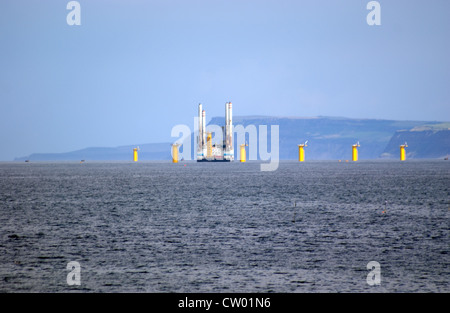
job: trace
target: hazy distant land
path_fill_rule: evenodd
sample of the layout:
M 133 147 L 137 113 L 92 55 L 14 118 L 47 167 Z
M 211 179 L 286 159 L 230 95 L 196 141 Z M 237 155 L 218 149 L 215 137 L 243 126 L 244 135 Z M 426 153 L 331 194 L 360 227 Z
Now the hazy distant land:
M 450 122 L 408 121 L 365 119 L 354 119 L 335 117 L 315 117 L 311 118 L 256 116 L 236 116 L 233 121 L 233 125 L 256 125 L 279 125 L 280 139 L 280 160 L 298 159 L 298 149 L 297 145 L 308 140 L 308 146 L 305 151 L 307 160 L 351 159 L 351 145 L 358 141 L 360 142 L 359 159 L 398 158 L 399 152 L 399 145 L 407 142 L 406 156 L 411 159 L 430 158 L 443 158 L 450 153 Z M 165 143 L 152 143 L 114 147 L 92 147 L 65 153 L 34 153 L 30 155 L 15 158 L 16 161 L 55 161 L 86 160 L 109 161 L 132 160 L 133 147 L 140 146 L 139 160 L 171 160 L 170 142 Z M 224 125 L 224 117 L 213 117 L 209 124 Z M 192 135 L 192 147 L 194 147 L 194 140 Z M 270 126 L 268 130 L 270 135 Z M 235 146 L 235 154 L 237 150 Z

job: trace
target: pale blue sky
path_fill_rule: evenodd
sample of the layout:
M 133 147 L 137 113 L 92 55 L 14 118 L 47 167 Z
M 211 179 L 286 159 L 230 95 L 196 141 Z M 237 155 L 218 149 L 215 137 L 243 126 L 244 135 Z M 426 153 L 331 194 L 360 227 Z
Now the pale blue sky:
M 381 1 L 381 26 L 367 26 L 367 0 L 292 0 L 181 0 L 115 1 L 81 0 L 81 26 L 69 26 L 66 22 L 68 0 L 39 1 L 0 0 L 0 160 L 7 160 L 37 152 L 65 152 L 92 146 L 110 146 L 171 141 L 170 131 L 177 124 L 188 124 L 193 130 L 193 118 L 197 112 L 197 103 L 203 103 L 208 120 L 213 116 L 224 116 L 224 102 L 233 101 L 235 115 L 315 116 L 319 115 L 364 118 L 450 121 L 450 35 L 450 0 Z

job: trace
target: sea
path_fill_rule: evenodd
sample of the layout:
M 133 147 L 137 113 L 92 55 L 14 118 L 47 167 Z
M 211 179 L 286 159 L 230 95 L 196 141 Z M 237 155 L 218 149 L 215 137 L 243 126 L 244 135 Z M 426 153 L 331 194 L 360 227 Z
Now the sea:
M 129 292 L 162 293 L 291 293 L 450 292 L 449 224 L 450 218 L 450 162 L 443 160 L 362 160 L 355 162 L 335 161 L 281 161 L 276 171 L 262 171 L 258 161 L 224 163 L 168 162 L 0 162 L 0 293 L 42 293 L 77 292 L 125 293 Z M 67 265 L 76 261 L 77 267 Z

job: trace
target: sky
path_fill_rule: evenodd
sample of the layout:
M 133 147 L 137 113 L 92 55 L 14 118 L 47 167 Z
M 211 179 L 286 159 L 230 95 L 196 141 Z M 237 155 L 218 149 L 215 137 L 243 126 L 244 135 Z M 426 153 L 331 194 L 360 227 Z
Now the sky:
M 224 116 L 224 103 L 232 101 L 234 115 L 262 115 L 308 117 L 317 116 L 433 121 L 450 121 L 450 0 L 379 0 L 381 25 L 367 25 L 368 0 L 141 0 L 79 0 L 81 25 L 68 25 L 66 16 L 73 11 L 66 8 L 68 0 L 0 0 L 0 161 L 7 161 L 34 153 L 67 152 L 88 147 L 109 147 L 157 142 L 172 142 L 171 131 L 176 124 L 187 124 L 193 131 L 198 102 L 202 103 L 208 120 L 215 116 Z

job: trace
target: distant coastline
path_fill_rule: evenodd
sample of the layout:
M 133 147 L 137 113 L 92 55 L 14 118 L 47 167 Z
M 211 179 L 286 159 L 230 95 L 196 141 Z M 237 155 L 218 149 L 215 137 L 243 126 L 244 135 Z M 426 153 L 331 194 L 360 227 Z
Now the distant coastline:
M 280 135 L 280 160 L 295 160 L 297 156 L 297 144 L 309 140 L 308 146 L 305 151 L 307 160 L 351 159 L 351 145 L 356 141 L 360 141 L 359 156 L 361 160 L 368 159 L 390 158 L 394 159 L 398 157 L 399 145 L 407 141 L 408 147 L 405 156 L 409 159 L 438 159 L 446 157 L 450 152 L 450 122 L 428 121 L 409 121 L 370 119 L 356 119 L 340 117 L 285 117 L 263 116 L 236 116 L 233 124 L 246 126 L 251 125 L 279 125 Z M 91 147 L 79 150 L 62 153 L 34 153 L 27 156 L 17 157 L 13 161 L 78 161 L 82 160 L 91 161 L 121 161 L 132 160 L 133 150 L 137 145 L 127 145 L 116 147 Z M 139 160 L 171 160 L 170 146 L 172 142 L 139 144 Z M 213 117 L 208 124 L 223 125 L 223 117 Z M 191 145 L 194 146 L 194 136 L 191 136 Z

